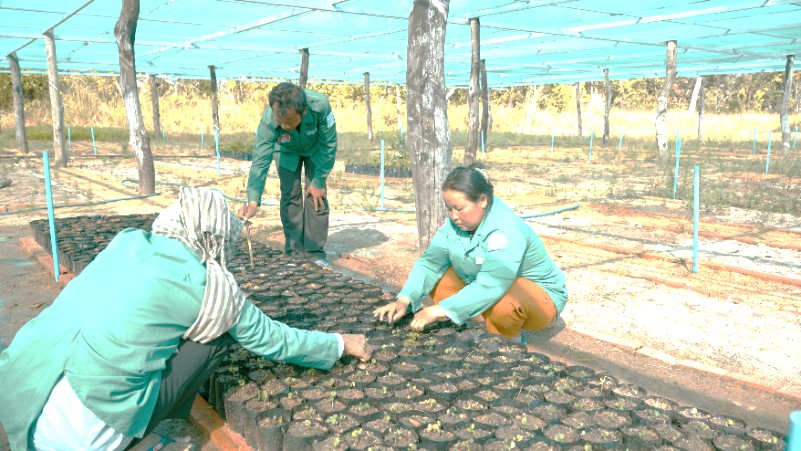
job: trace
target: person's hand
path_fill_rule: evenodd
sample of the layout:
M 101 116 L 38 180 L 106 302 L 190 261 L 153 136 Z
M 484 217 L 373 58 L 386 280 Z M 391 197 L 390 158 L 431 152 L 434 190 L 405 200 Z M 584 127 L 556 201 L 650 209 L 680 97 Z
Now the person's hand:
M 237 215 L 239 219 L 245 221 L 254 216 L 258 209 L 258 203 L 251 201 L 245 206 L 243 205 L 239 210 Z
M 374 310 L 374 316 L 378 318 L 380 322 L 385 320 L 391 325 L 397 320 L 403 317 L 407 312 L 411 301 L 405 297 L 399 297 L 398 299 Z
M 421 310 L 416 313 L 410 324 L 410 328 L 415 331 L 423 331 L 426 326 L 435 322 L 442 321 L 448 319 L 443 310 L 438 304 Z
M 314 205 L 315 211 L 318 211 L 325 208 L 326 190 L 325 188 L 317 188 L 310 184 L 305 192 L 305 197 L 312 197 Z
M 362 334 L 342 334 L 344 345 L 344 354 L 347 355 L 353 356 L 360 359 L 361 361 L 366 362 L 370 360 L 372 354 L 373 348 L 367 344 L 367 338 Z

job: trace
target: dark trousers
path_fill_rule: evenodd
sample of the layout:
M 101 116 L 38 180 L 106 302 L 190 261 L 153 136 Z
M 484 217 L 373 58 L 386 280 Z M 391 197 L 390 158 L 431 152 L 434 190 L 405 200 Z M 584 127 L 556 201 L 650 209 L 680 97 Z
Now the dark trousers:
M 315 165 L 309 157 L 301 157 L 298 167 L 294 171 L 286 169 L 278 165 L 278 174 L 280 185 L 280 216 L 285 238 L 285 254 L 305 258 L 326 258 L 326 254 L 323 248 L 327 241 L 329 222 L 329 208 L 327 200 L 324 201 L 324 207 L 315 212 L 313 201 L 311 197 L 303 198 L 303 188 L 301 184 L 301 171 L 305 166 L 305 186 L 310 186 L 315 169 Z
M 158 398 L 153 414 L 146 430 L 145 435 L 149 434 L 162 420 L 176 418 L 187 419 L 199 389 L 215 370 L 229 350 L 234 341 L 230 335 L 226 333 L 206 344 L 183 339 L 177 348 L 178 352 L 166 362 Z

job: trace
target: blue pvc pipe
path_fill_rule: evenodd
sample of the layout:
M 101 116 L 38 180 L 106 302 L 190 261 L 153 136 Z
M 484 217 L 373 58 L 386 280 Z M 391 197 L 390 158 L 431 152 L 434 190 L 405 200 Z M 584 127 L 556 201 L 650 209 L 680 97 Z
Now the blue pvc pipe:
M 768 142 L 766 160 L 765 173 L 767 174 L 769 170 L 769 166 L 771 150 L 771 146 L 772 138 L 771 139 L 772 132 L 769 132 L 768 138 Z
M 616 149 L 620 150 L 621 149 L 624 136 L 623 132 L 622 131 L 619 140 L 618 148 Z
M 485 142 L 484 131 L 482 130 L 480 130 L 481 148 L 482 157 L 484 154 L 485 156 Z
M 43 152 L 43 162 L 45 185 L 49 227 L 50 231 L 51 249 L 54 267 L 54 273 L 55 281 L 58 282 L 60 271 L 60 267 L 58 255 L 57 235 L 56 234 L 52 190 L 49 163 L 49 157 L 47 152 Z
M 204 147 L 204 129 L 201 125 L 200 130 L 200 149 L 203 149 Z
M 700 169 L 699 165 L 695 165 L 694 170 L 693 206 L 693 233 L 692 256 L 692 273 L 697 273 L 698 269 L 699 225 L 699 199 Z
M 786 449 L 789 451 L 793 451 L 801 449 L 801 410 L 790 413 L 790 424 L 788 432 L 788 439 L 786 445 Z
M 757 131 L 757 130 L 758 129 L 754 128 L 754 133 L 752 150 L 752 154 L 755 154 L 756 152 Z
M 68 148 L 71 148 L 71 130 L 70 126 L 67 127 L 68 135 Z
M 214 130 L 215 150 L 217 162 L 217 166 L 218 178 L 220 175 L 220 162 L 219 141 L 219 132 L 215 126 Z
M 555 129 L 556 128 L 552 127 L 552 136 L 550 152 L 551 150 L 551 157 L 553 154 L 555 138 Z
M 94 131 L 93 127 L 90 128 L 91 132 L 92 142 L 93 145 L 94 155 L 97 155 L 96 143 L 95 138 Z
M 163 143 L 166 144 L 166 133 L 163 124 L 162 123 L 161 128 Z
M 792 149 L 795 149 L 796 145 L 797 138 L 798 134 L 798 126 L 796 126 L 796 127 L 793 140 Z
M 674 179 L 673 186 L 673 199 L 676 198 L 678 178 L 679 174 L 680 164 L 681 140 L 682 139 L 676 140 L 675 159 Z
M 589 144 L 589 149 L 587 163 L 590 163 L 591 161 L 593 147 L 594 131 L 594 129 L 591 133 Z
M 380 208 L 383 209 L 384 207 L 384 203 L 385 169 L 385 146 L 384 141 L 385 140 L 381 139 L 380 144 Z

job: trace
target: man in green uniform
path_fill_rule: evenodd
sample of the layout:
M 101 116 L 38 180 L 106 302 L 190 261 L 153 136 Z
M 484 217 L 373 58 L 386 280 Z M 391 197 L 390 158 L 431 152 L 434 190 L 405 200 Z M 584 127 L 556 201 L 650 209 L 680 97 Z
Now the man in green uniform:
M 334 165 L 337 147 L 337 136 L 334 116 L 328 99 L 321 93 L 311 90 L 304 90 L 288 81 L 275 86 L 268 96 L 269 103 L 262 116 L 256 132 L 252 163 L 248 178 L 247 191 L 248 204 L 239 210 L 239 217 L 246 220 L 255 215 L 262 197 L 268 170 L 275 155 L 280 188 L 280 215 L 285 237 L 285 253 L 309 259 L 322 266 L 328 266 L 324 246 L 327 240 L 329 217 L 329 208 L 326 192 L 326 180 Z M 301 186 L 301 171 L 303 167 L 305 172 L 305 191 Z

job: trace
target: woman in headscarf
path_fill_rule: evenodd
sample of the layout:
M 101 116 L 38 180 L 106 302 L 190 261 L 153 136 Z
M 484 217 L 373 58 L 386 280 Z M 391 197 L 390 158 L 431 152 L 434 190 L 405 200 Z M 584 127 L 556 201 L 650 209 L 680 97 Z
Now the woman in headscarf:
M 51 306 L 21 328 L 8 348 L 0 354 L 0 419 L 13 450 L 36 449 L 116 450 L 157 448 L 167 442 L 150 432 L 165 418 L 187 418 L 198 389 L 209 377 L 234 341 L 259 356 L 320 369 L 329 369 L 344 353 L 367 361 L 371 353 L 363 335 L 342 335 L 296 329 L 272 320 L 247 300 L 226 267 L 243 224 L 229 211 L 223 194 L 211 189 L 182 188 L 178 202 L 164 210 L 153 223 L 152 232 L 131 228 L 121 231 L 84 271 L 66 286 Z

